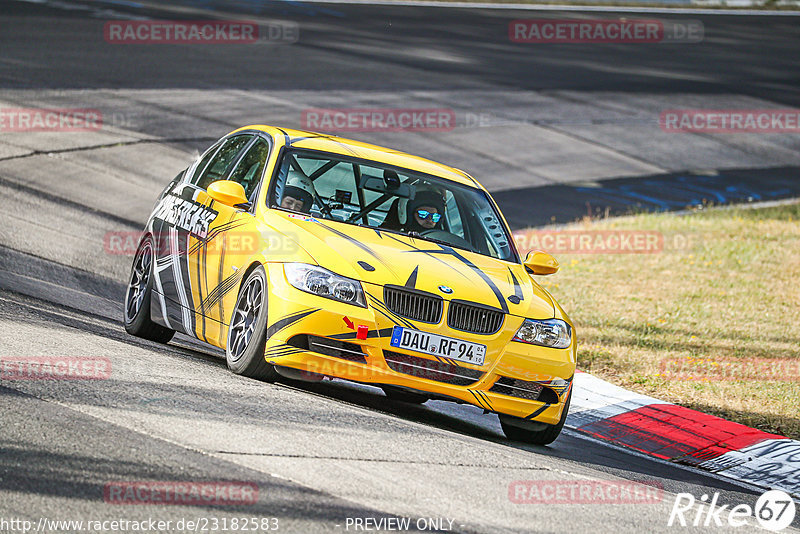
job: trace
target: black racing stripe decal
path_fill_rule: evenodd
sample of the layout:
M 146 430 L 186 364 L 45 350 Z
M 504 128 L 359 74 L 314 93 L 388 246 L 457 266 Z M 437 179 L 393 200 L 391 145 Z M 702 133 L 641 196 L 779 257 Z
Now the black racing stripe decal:
M 291 146 L 291 139 L 286 131 L 281 128 L 277 128 L 284 136 L 284 142 L 286 146 Z
M 439 250 L 434 249 L 430 250 L 420 250 L 420 252 L 426 252 L 432 254 L 447 254 L 453 256 L 472 269 L 475 273 L 479 275 L 484 282 L 488 285 L 495 295 L 503 312 L 507 314 L 509 310 L 504 297 L 499 289 L 489 277 L 468 259 L 450 247 L 443 245 L 437 245 L 442 248 Z
M 393 327 L 376 330 L 368 330 L 367 338 L 384 337 L 390 337 L 393 331 Z M 357 335 L 357 332 L 346 332 L 339 334 L 324 336 L 326 337 L 339 340 L 355 339 Z
M 224 280 L 223 279 L 222 283 L 213 289 L 211 291 L 206 299 L 204 311 L 210 310 L 213 307 L 226 295 L 239 284 L 242 277 L 240 271 L 237 271 Z
M 300 137 L 295 137 L 290 139 L 290 145 L 309 139 L 330 139 L 330 136 L 322 134 L 318 134 L 316 135 L 312 135 Z
M 517 279 L 512 270 L 508 268 L 514 288 L 514 295 L 515 299 L 511 299 L 509 296 L 509 300 L 517 304 L 524 300 L 524 295 L 521 287 Z M 513 301 L 516 300 L 516 302 Z
M 391 322 L 397 322 L 397 318 L 392 315 L 389 314 L 392 312 L 387 312 L 383 311 L 380 307 L 376 306 L 374 306 L 376 312 L 380 313 L 382 315 Z M 403 324 L 404 326 L 408 326 L 404 323 Z
M 388 318 L 393 322 L 399 323 L 410 328 L 417 328 L 414 324 L 401 316 L 394 313 L 381 301 L 371 294 L 367 292 L 367 294 L 375 308 L 378 311 Z
M 291 314 L 280 319 L 267 328 L 267 339 L 271 338 L 275 334 L 298 321 L 320 310 L 321 309 L 316 308 L 305 310 Z
M 360 154 L 350 146 L 347 144 L 340 141 L 339 141 L 333 137 L 328 137 L 328 141 L 329 140 L 335 143 L 343 148 L 347 151 L 353 156 L 358 157 L 360 156 Z
M 480 407 L 485 408 L 483 409 L 488 409 L 483 403 L 482 397 L 480 397 L 472 390 L 466 390 L 471 394 L 473 395 Z
M 428 356 L 432 356 L 438 360 L 440 362 L 445 364 L 449 364 L 449 362 L 444 358 L 437 355 L 431 354 L 427 354 Z
M 411 248 L 413 250 L 408 250 L 403 252 L 412 253 L 418 252 L 423 253 L 438 261 L 444 265 L 454 270 L 456 273 L 465 278 L 468 278 L 462 273 L 456 269 L 450 264 L 442 260 L 433 254 L 426 250 L 417 247 L 409 243 L 403 241 L 390 234 L 387 234 L 387 238 L 388 237 L 394 240 L 403 245 Z M 434 251 L 434 253 L 441 253 L 441 251 Z
M 232 274 L 210 292 L 208 294 L 205 299 L 201 304 L 200 309 L 200 313 L 204 315 L 212 308 L 228 293 L 237 286 L 241 278 L 241 272 L 237 271 Z
M 461 367 L 456 361 L 448 357 L 441 357 L 444 361 L 444 363 L 447 363 L 456 367 Z
M 415 288 L 418 274 L 419 266 L 416 266 L 409 277 L 405 284 L 405 287 L 411 288 Z
M 205 273 L 206 263 L 206 247 L 202 247 L 201 254 L 197 254 L 195 263 L 196 267 L 197 282 L 198 286 L 197 289 L 199 301 L 195 307 L 200 316 L 201 322 L 201 329 L 200 336 L 204 341 L 208 342 L 206 335 L 206 324 L 205 315 L 203 312 L 205 295 L 208 288 L 206 287 L 204 292 L 203 281 L 203 274 Z
M 354 156 L 359 156 L 358 152 L 348 145 L 337 140 L 331 135 L 321 134 L 314 132 L 312 132 L 316 135 L 308 135 L 310 136 L 292 138 L 287 144 L 292 147 L 294 144 L 307 139 L 316 139 L 320 138 L 328 140 L 335 143 L 339 145 L 350 153 Z M 285 136 L 287 134 L 284 132 Z M 288 140 L 288 134 L 287 137 Z
M 181 264 L 182 262 L 180 256 L 178 259 L 180 270 L 180 274 L 186 296 L 187 306 L 192 312 L 188 314 L 191 324 L 185 326 L 193 336 L 196 331 L 196 314 L 193 313 L 196 308 L 192 293 L 191 274 L 188 254 L 185 258 L 185 267 Z M 184 250 L 188 250 L 190 239 L 190 234 L 186 232 L 185 237 L 186 242 L 185 245 Z M 178 233 L 179 247 L 181 246 L 181 235 Z
M 477 390 L 473 391 L 478 394 L 484 401 L 491 411 L 495 411 L 488 397 L 484 392 Z
M 545 405 L 536 410 L 536 411 L 525 417 L 526 421 L 534 418 L 551 406 L 551 404 L 545 404 Z
M 204 237 L 203 238 L 197 237 L 197 241 L 193 247 L 187 251 L 189 254 L 197 252 L 202 247 L 206 247 L 207 244 L 223 232 L 232 230 L 243 225 L 247 224 L 248 221 L 232 220 L 215 228 Z
M 350 242 L 365 252 L 369 254 L 387 268 L 390 272 L 394 272 L 392 268 L 384 262 L 377 254 L 377 253 L 368 246 L 348 235 L 317 220 L 317 224 L 322 227 Z
M 206 322 L 206 312 L 218 301 L 208 292 L 207 281 L 204 286 L 203 274 L 207 274 L 207 259 L 208 243 L 223 231 L 231 229 L 246 223 L 242 222 L 235 224 L 234 220 L 216 228 L 204 238 L 197 237 L 195 245 L 189 248 L 187 243 L 187 259 L 188 255 L 197 253 L 196 261 L 197 269 L 198 295 L 200 300 L 193 308 L 199 311 L 201 318 L 201 329 L 200 336 L 207 342 L 208 340 L 206 334 L 207 327 Z M 212 296 L 212 300 L 210 303 L 206 300 Z M 221 297 L 223 295 L 218 295 L 217 299 Z M 215 202 L 212 200 L 210 206 Z
M 304 350 L 296 347 L 285 344 L 274 346 L 265 351 L 265 357 L 273 357 L 273 358 L 285 356 L 298 353 L 305 352 Z
M 218 278 L 218 286 L 222 284 L 224 280 L 224 274 L 223 272 L 224 262 L 227 246 L 227 234 L 223 234 L 222 237 L 223 241 L 222 245 L 219 259 Z M 219 316 L 219 320 L 224 323 L 224 314 L 223 303 L 222 298 L 217 299 Z M 235 215 L 231 213 L 231 218 L 228 223 L 232 222 L 233 218 Z

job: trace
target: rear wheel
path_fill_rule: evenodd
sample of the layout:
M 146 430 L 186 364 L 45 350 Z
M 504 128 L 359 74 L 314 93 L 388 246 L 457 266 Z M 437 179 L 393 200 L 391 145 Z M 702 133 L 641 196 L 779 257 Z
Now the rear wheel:
M 267 322 L 267 280 L 264 268 L 259 265 L 248 276 L 242 286 L 231 319 L 226 346 L 226 359 L 228 368 L 236 374 L 268 381 L 275 381 L 278 376 L 274 366 L 265 361 L 265 353 Z
M 150 312 L 153 280 L 152 269 L 154 258 L 153 242 L 151 237 L 147 236 L 141 242 L 134 257 L 129 284 L 126 293 L 124 305 L 124 325 L 127 332 L 138 337 L 162 343 L 166 343 L 172 339 L 175 331 L 151 321 Z
M 556 440 L 564 426 L 569 410 L 572 392 L 570 391 L 559 422 L 555 425 L 526 421 L 522 419 L 509 416 L 501 415 L 500 420 L 501 426 L 504 433 L 508 439 L 538 445 L 547 445 Z
M 429 400 L 428 396 L 403 389 L 389 386 L 383 386 L 382 388 L 386 396 L 390 399 L 397 401 L 413 404 L 421 404 Z

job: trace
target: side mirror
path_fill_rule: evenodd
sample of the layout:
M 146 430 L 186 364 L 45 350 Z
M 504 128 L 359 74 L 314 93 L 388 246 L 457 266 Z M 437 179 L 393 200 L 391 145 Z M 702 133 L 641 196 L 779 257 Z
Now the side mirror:
M 528 271 L 535 275 L 547 275 L 556 273 L 559 269 L 559 263 L 554 257 L 547 253 L 542 251 L 530 251 L 525 258 L 524 265 Z
M 208 195 L 213 199 L 223 204 L 234 207 L 240 204 L 247 204 L 248 202 L 243 186 L 239 183 L 227 180 L 218 180 L 210 185 L 207 190 Z

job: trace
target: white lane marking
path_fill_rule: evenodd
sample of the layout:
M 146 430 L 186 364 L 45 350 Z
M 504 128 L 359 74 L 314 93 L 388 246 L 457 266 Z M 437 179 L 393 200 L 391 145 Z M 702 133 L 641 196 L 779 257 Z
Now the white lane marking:
M 763 486 L 759 486 L 741 479 L 725 477 L 717 473 L 700 470 L 693 466 L 676 463 L 646 454 L 617 444 L 613 442 L 593 437 L 567 425 L 565 425 L 563 432 L 568 435 L 594 443 L 614 450 L 620 452 L 640 458 L 652 461 L 659 464 L 694 474 L 710 478 L 760 494 L 764 490 Z M 581 464 L 581 459 L 573 459 L 574 462 Z
M 772 489 L 781 489 L 800 499 L 800 442 L 786 438 L 765 440 L 736 451 L 730 451 L 720 456 L 699 464 L 698 467 L 715 472 L 724 477 L 739 480 L 758 479 L 761 484 Z

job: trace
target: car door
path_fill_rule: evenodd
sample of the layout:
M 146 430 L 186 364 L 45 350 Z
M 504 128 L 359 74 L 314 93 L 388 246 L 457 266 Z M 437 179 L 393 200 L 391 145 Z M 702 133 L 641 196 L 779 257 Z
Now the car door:
M 195 334 L 198 338 L 219 346 L 224 346 L 227 329 L 224 324 L 235 302 L 235 296 L 245 269 L 244 263 L 260 248 L 261 238 L 255 218 L 255 202 L 263 180 L 264 170 L 272 147 L 269 139 L 257 134 L 241 151 L 224 178 L 241 184 L 250 205 L 232 207 L 214 200 L 203 190 L 198 193 L 196 200 L 208 208 L 218 213 L 205 238 L 190 240 L 187 256 L 192 282 L 192 300 L 196 303 Z M 207 187 L 212 183 L 201 179 L 198 185 Z
M 198 300 L 198 289 L 198 285 L 205 280 L 197 268 L 204 269 L 204 265 L 198 263 L 198 256 L 202 257 L 204 250 L 203 244 L 221 223 L 219 203 L 210 202 L 205 190 L 214 181 L 227 178 L 246 149 L 254 138 L 254 134 L 238 134 L 226 138 L 209 149 L 187 173 L 187 177 L 162 200 L 156 209 L 153 220 L 153 232 L 156 243 L 156 261 L 154 267 L 154 287 L 157 298 L 152 300 L 151 313 L 154 320 L 170 328 L 192 335 L 197 335 L 197 313 L 202 313 L 203 305 L 202 299 Z M 222 218 L 228 220 L 227 216 L 223 213 Z

